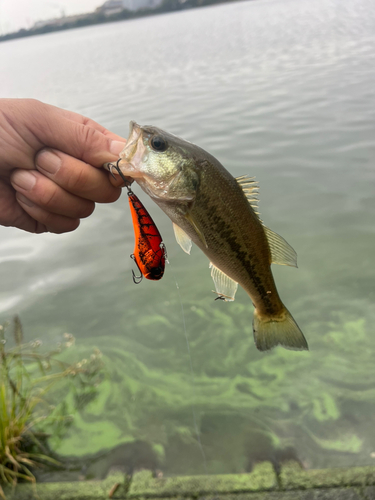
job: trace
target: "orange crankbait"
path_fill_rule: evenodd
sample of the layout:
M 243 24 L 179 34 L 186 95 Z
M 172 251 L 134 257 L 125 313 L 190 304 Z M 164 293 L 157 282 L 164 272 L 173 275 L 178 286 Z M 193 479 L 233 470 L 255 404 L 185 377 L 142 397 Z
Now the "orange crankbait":
M 159 280 L 163 276 L 165 267 L 166 251 L 162 238 L 156 226 L 151 217 L 137 196 L 128 187 L 128 192 L 129 202 L 133 223 L 135 238 L 135 247 L 134 252 L 131 256 L 135 262 L 141 274 L 141 275 L 136 277 L 133 270 L 133 281 L 138 284 L 142 280 L 142 274 L 146 279 L 153 280 Z
M 161 236 L 153 220 L 137 196 L 131 191 L 128 180 L 124 177 L 117 164 L 108 163 L 108 170 L 114 176 L 111 168 L 115 168 L 120 176 L 125 182 L 128 192 L 129 202 L 133 223 L 135 238 L 135 246 L 134 253 L 130 256 L 135 262 L 141 274 L 137 277 L 132 270 L 133 279 L 134 283 L 139 284 L 142 280 L 144 275 L 146 279 L 153 280 L 158 280 L 162 278 L 164 273 L 166 257 L 167 259 L 166 249 Z

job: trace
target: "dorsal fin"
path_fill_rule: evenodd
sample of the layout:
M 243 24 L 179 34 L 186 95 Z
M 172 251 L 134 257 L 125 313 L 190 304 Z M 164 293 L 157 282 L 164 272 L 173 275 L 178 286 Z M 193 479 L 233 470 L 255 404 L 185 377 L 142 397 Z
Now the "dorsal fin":
M 258 206 L 259 202 L 259 182 L 255 181 L 255 177 L 251 177 L 244 175 L 245 176 L 240 176 L 236 178 L 237 182 L 242 189 L 248 201 L 253 209 L 255 213 L 260 220 L 260 215 Z
M 272 264 L 286 265 L 294 267 L 297 267 L 297 255 L 294 249 L 287 243 L 285 239 L 265 226 L 263 222 L 260 218 L 260 215 L 258 207 L 259 199 L 259 184 L 256 182 L 254 177 L 244 176 L 240 176 L 235 179 L 244 192 L 251 206 L 258 217 L 264 228 L 271 253 Z
M 298 267 L 297 264 L 297 255 L 295 251 L 286 241 L 286 240 L 276 233 L 271 230 L 267 227 L 263 225 L 268 242 L 271 254 L 272 263 L 282 265 L 286 265 L 294 267 Z

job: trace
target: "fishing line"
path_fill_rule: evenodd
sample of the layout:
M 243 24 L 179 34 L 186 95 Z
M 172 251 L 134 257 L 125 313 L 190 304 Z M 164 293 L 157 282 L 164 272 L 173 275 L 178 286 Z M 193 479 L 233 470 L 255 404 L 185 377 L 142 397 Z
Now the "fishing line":
M 193 398 L 193 402 L 191 406 L 193 418 L 194 428 L 196 435 L 199 448 L 203 459 L 204 469 L 207 475 L 207 461 L 205 453 L 202 445 L 199 428 L 198 427 L 195 407 L 194 403 L 197 399 L 196 396 L 196 389 L 194 371 L 193 367 L 191 354 L 190 345 L 186 324 L 184 309 L 179 287 L 177 280 L 171 266 L 172 274 L 175 282 L 180 303 L 183 323 L 183 327 L 187 348 L 189 359 L 189 363 L 191 375 L 192 383 Z M 112 168 L 116 169 L 118 173 L 124 181 L 129 193 L 131 189 L 126 178 L 123 175 L 121 171 L 118 166 L 119 159 L 115 165 L 111 163 L 106 164 L 113 177 Z M 165 254 L 165 261 L 169 264 L 171 263 L 168 259 L 167 254 Z M 133 281 L 134 279 L 134 272 L 133 274 Z M 138 269 L 139 267 L 137 263 Z
M 194 403 L 197 400 L 196 395 L 196 388 L 194 371 L 192 361 L 190 346 L 189 338 L 186 326 L 185 314 L 179 286 L 173 270 L 169 260 L 167 260 L 168 264 L 170 265 L 174 281 L 176 285 L 178 296 L 180 302 L 182 318 L 183 322 L 183 327 L 187 348 L 189 359 L 189 363 L 192 382 L 193 400 L 191 406 L 193 418 L 194 428 L 196 435 L 199 448 L 203 459 L 204 469 L 206 474 L 208 473 L 207 468 L 207 461 L 206 457 L 201 440 L 200 432 L 198 426 L 197 422 L 196 411 Z

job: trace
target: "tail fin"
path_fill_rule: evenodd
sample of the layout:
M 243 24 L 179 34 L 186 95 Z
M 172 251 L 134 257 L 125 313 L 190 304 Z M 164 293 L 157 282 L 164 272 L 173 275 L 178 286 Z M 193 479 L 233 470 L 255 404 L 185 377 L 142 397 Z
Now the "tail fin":
M 253 329 L 255 343 L 258 350 L 265 351 L 279 345 L 292 350 L 308 350 L 308 344 L 303 334 L 295 321 L 287 309 L 285 308 L 281 317 L 260 317 L 258 314 L 256 309 L 254 310 Z

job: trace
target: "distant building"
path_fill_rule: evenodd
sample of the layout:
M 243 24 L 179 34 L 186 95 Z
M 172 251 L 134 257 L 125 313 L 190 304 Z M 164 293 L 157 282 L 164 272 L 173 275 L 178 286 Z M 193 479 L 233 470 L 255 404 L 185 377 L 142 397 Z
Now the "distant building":
M 120 12 L 125 8 L 123 4 L 123 0 L 107 0 L 104 4 L 96 9 L 97 11 L 101 12 L 105 15 L 108 16 L 119 13 Z
M 159 6 L 162 2 L 162 0 L 122 0 L 124 7 L 125 8 L 132 11 L 136 11 L 145 8 L 155 8 Z
M 78 14 L 80 15 L 65 16 L 59 17 L 61 18 L 57 18 L 46 20 L 38 21 L 33 25 L 32 29 L 36 29 L 46 27 L 46 26 L 57 27 L 62 26 L 87 17 L 87 14 Z
M 148 8 L 152 9 L 157 7 L 161 4 L 163 0 L 107 0 L 104 4 L 96 9 L 98 11 L 102 13 L 107 16 L 113 15 L 118 13 L 125 9 L 133 12 L 137 11 L 141 9 Z
M 96 9 L 96 12 L 100 12 L 106 16 L 110 16 L 122 12 L 124 9 L 135 12 L 141 9 L 147 8 L 152 9 L 157 7 L 161 4 L 163 0 L 107 0 L 104 4 Z M 93 13 L 88 13 L 86 14 L 81 14 L 69 16 L 62 15 L 61 17 L 47 20 L 37 21 L 31 29 L 38 29 L 46 27 L 62 27 L 65 25 L 73 23 L 79 20 L 88 18 Z

